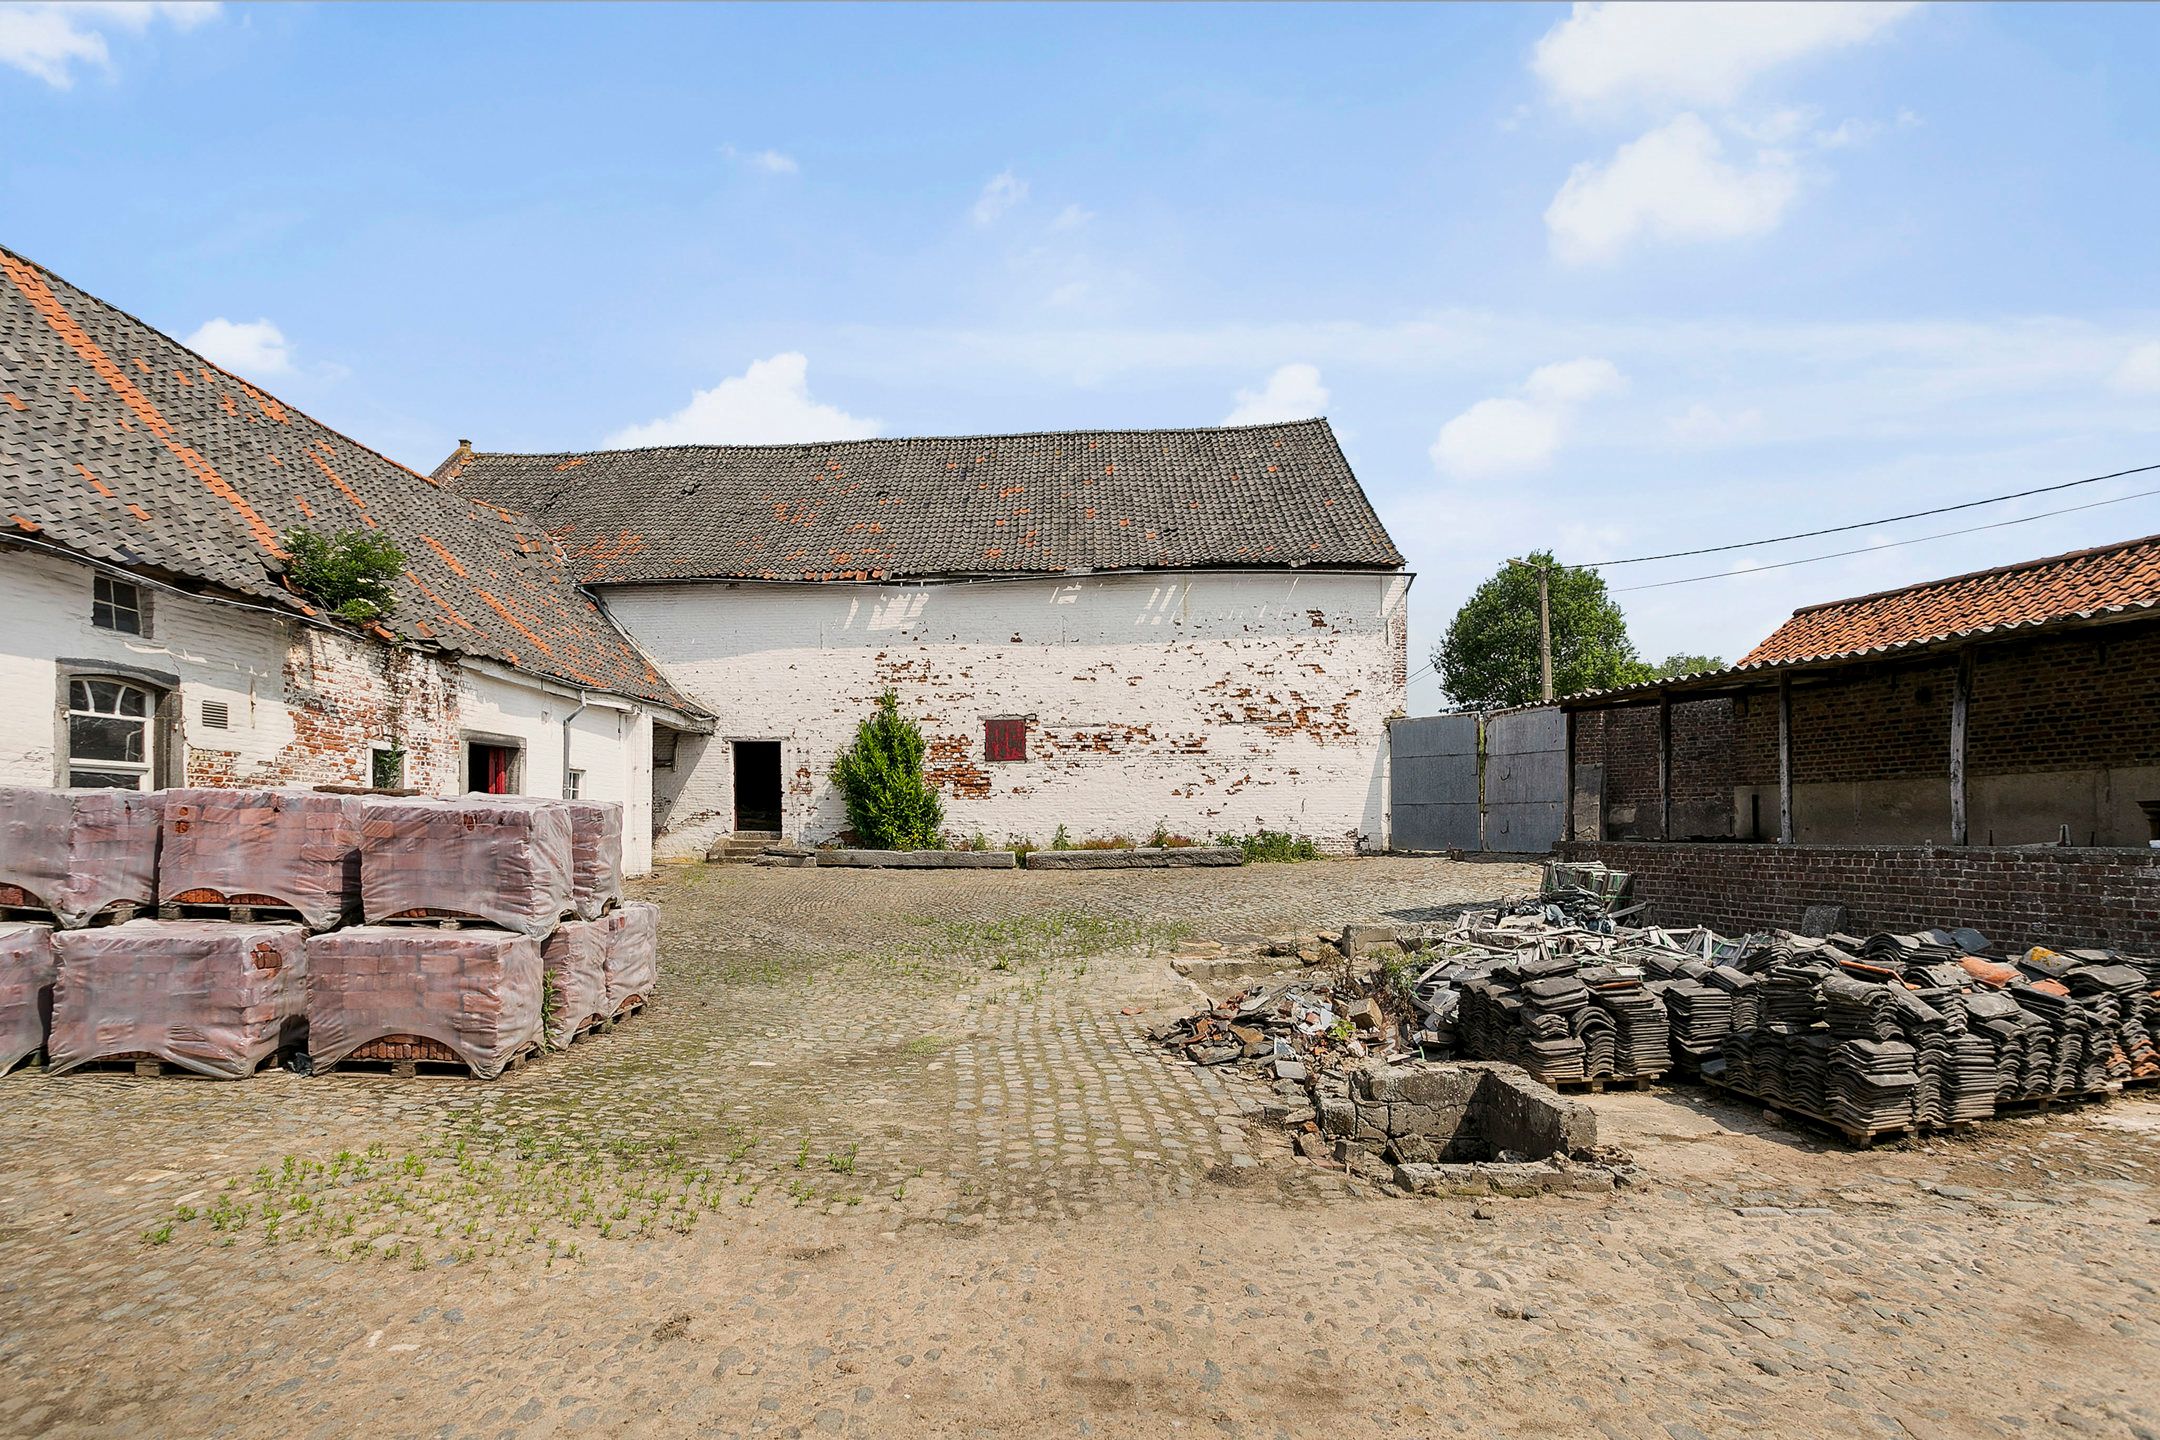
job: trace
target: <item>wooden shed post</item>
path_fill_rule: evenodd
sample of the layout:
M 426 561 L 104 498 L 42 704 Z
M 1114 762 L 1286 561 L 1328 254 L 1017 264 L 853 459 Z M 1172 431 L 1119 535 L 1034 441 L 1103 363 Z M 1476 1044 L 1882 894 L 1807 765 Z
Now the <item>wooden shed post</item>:
M 1790 677 L 1781 673 L 1778 682 L 1778 726 L 1779 840 L 1781 844 L 1793 844 L 1795 837 L 1793 802 L 1792 759 L 1792 723 Z
M 1575 795 L 1576 716 L 1574 711 L 1563 711 L 1564 736 L 1563 819 L 1563 838 L 1571 842 L 1576 839 Z
M 1959 654 L 1953 691 L 1950 724 L 1949 786 L 1950 798 L 1950 843 L 1958 847 L 1970 844 L 1967 791 L 1967 741 L 1970 699 L 1973 680 L 1973 652 L 1968 649 Z

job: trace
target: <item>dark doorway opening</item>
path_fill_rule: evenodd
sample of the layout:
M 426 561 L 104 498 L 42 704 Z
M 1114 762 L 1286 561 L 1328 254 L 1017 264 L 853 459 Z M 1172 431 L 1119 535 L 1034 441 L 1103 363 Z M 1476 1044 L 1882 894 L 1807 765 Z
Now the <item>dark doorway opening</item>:
M 781 767 L 781 744 L 777 741 L 734 741 L 733 746 L 736 830 L 780 833 L 782 784 Z
M 517 747 L 477 741 L 468 742 L 467 759 L 467 785 L 469 791 L 497 795 L 517 794 L 519 751 Z

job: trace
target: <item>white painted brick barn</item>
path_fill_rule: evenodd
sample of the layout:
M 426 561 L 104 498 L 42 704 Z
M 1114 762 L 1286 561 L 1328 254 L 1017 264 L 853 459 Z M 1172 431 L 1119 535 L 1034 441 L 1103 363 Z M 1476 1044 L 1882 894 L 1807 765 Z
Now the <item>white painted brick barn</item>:
M 1339 852 L 1386 844 L 1387 720 L 1404 701 L 1407 573 L 1324 421 L 1233 429 L 1055 434 L 537 455 L 457 453 L 426 477 L 370 450 L 23 257 L 0 248 L 0 686 L 0 785 L 112 786 L 363 784 L 616 800 L 625 806 L 628 867 L 697 854 L 739 830 L 826 841 L 846 825 L 828 766 L 884 689 L 922 723 L 952 832 L 998 840 L 1108 837 L 1286 830 Z M 292 529 L 380 534 L 404 554 L 394 612 L 366 625 L 327 615 L 287 582 Z
M 1403 711 L 1409 574 L 1324 420 L 1224 429 L 1056 433 L 532 455 L 458 451 L 435 472 L 441 482 L 542 522 L 618 622 L 715 726 L 712 735 L 657 735 L 653 802 L 659 855 L 689 856 L 731 832 L 779 832 L 814 843 L 840 834 L 847 821 L 828 766 L 885 689 L 921 724 L 953 834 L 1046 843 L 1062 825 L 1072 839 L 1283 829 L 1340 852 L 1386 845 L 1387 718 Z

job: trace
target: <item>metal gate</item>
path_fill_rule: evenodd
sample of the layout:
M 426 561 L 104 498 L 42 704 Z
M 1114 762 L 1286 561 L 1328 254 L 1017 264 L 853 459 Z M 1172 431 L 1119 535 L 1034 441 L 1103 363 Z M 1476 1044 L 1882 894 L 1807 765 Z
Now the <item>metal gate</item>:
M 1397 720 L 1391 723 L 1390 801 L 1393 850 L 1421 852 L 1453 850 L 1528 853 L 1546 852 L 1562 837 L 1567 779 L 1565 718 L 1557 708 L 1538 708 L 1484 716 L 1468 713 Z
M 1475 850 L 1480 847 L 1479 782 L 1479 718 L 1473 714 L 1400 719 L 1390 724 L 1392 848 L 1413 851 Z
M 1483 849 L 1495 852 L 1540 853 L 1548 851 L 1562 838 L 1566 784 L 1566 733 L 1563 713 L 1556 708 L 1540 708 L 1496 714 L 1484 723 Z

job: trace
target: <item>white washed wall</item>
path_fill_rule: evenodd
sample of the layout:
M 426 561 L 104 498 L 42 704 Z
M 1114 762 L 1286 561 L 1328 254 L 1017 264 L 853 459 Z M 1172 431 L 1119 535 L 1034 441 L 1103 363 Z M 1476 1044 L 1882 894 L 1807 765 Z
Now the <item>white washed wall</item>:
M 473 731 L 521 741 L 527 748 L 526 793 L 557 796 L 562 781 L 562 722 L 578 701 L 520 677 L 486 674 L 448 659 L 395 649 L 275 617 L 150 589 L 151 633 L 140 638 L 97 628 L 90 623 L 93 569 L 65 558 L 0 548 L 0 695 L 0 784 L 46 786 L 62 782 L 64 674 L 102 668 L 175 692 L 185 763 L 173 776 L 197 785 L 268 785 L 367 782 L 371 743 L 390 743 L 406 749 L 406 783 L 433 793 L 454 794 L 462 788 L 462 740 Z M 597 699 L 572 726 L 572 762 L 586 773 L 585 795 L 626 804 L 626 865 L 636 874 L 649 868 L 651 825 L 650 719 L 623 701 Z M 203 722 L 203 702 L 224 701 L 230 726 L 216 729 Z
M 1386 718 L 1403 707 L 1406 575 L 1272 571 L 1098 577 L 924 586 L 717 584 L 609 587 L 607 607 L 684 692 L 718 717 L 710 741 L 684 740 L 675 772 L 661 772 L 660 856 L 690 856 L 733 827 L 731 739 L 782 740 L 787 832 L 816 841 L 845 827 L 844 810 L 826 772 L 882 689 L 892 687 L 930 740 L 929 769 L 946 800 L 950 832 L 1047 841 L 1061 823 L 1074 839 L 1121 834 L 1143 839 L 1159 822 L 1194 837 L 1266 827 L 1296 832 L 1338 851 L 1385 845 Z M 1027 761 L 992 765 L 983 758 L 983 719 L 1029 715 Z

